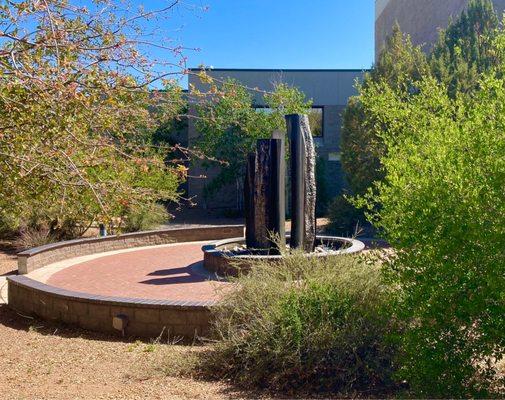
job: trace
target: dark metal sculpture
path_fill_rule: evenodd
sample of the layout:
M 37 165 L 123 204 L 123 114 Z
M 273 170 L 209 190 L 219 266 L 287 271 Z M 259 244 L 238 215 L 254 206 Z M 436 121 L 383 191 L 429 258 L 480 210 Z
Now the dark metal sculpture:
M 314 144 L 310 128 L 308 117 L 305 115 L 291 114 L 286 116 L 287 128 L 288 136 L 290 140 L 290 147 L 291 193 L 291 238 L 290 242 L 291 248 L 298 248 L 308 252 L 313 252 L 316 233 L 315 204 L 316 204 L 316 191 L 315 168 L 316 157 Z
M 246 244 L 249 249 L 266 250 L 271 254 L 278 254 L 285 243 L 285 195 L 284 191 L 285 171 L 285 161 L 284 138 L 278 138 L 258 140 L 256 152 L 248 155 L 245 188 L 246 239 Z
M 246 223 L 246 244 L 249 249 L 263 250 L 271 254 L 279 254 L 285 245 L 285 155 L 284 134 L 280 132 L 275 132 L 272 139 L 258 139 L 256 151 L 248 155 L 246 178 L 244 187 Z M 307 115 L 286 115 L 288 137 L 290 138 L 291 204 L 292 223 L 291 228 L 291 248 L 298 248 L 311 253 L 314 249 L 316 226 L 315 214 L 316 192 L 315 169 L 315 149 Z

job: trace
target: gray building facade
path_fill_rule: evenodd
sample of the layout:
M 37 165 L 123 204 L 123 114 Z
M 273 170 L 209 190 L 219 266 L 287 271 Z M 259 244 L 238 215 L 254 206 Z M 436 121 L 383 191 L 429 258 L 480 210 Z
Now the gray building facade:
M 411 35 L 412 41 L 415 45 L 425 45 L 424 47 L 427 51 L 438 37 L 438 30 L 446 28 L 451 17 L 455 18 L 458 17 L 468 4 L 470 0 L 376 0 L 375 9 L 375 52 L 377 57 L 384 46 L 386 40 L 396 22 L 398 23 L 402 31 Z M 496 10 L 501 16 L 505 9 L 505 0 L 492 0 Z
M 284 83 L 298 88 L 305 94 L 307 99 L 312 99 L 314 108 L 319 109 L 322 114 L 322 132 L 315 140 L 318 155 L 323 163 L 325 172 L 325 185 L 327 192 L 330 197 L 336 196 L 342 189 L 344 182 L 340 160 L 340 143 L 342 119 L 342 114 L 350 96 L 357 94 L 355 87 L 356 80 L 361 80 L 364 74 L 363 70 L 285 70 L 263 69 L 212 69 L 207 72 L 209 76 L 221 80 L 233 78 L 247 87 L 256 88 L 267 91 L 271 91 L 276 83 Z M 237 208 L 237 188 L 233 187 L 227 188 L 215 196 L 206 198 L 204 194 L 206 185 L 216 176 L 218 170 L 206 169 L 195 162 L 190 169 L 190 177 L 187 183 L 187 194 L 197 203 L 197 207 L 213 209 L 220 208 Z M 188 144 L 191 148 L 198 141 L 199 135 L 194 120 L 190 119 L 188 125 Z M 206 91 L 205 85 L 200 81 L 197 75 L 198 70 L 193 70 L 189 77 L 189 88 L 193 87 L 200 91 Z M 255 96 L 255 106 L 264 106 L 261 96 Z M 190 114 L 193 114 L 195 105 L 190 103 Z M 191 99 L 191 89 L 188 97 Z

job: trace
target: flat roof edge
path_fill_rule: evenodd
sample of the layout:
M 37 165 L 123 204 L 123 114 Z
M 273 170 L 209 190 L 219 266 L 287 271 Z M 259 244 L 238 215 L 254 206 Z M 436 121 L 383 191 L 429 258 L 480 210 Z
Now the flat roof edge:
M 212 71 L 233 71 L 256 72 L 317 72 L 365 72 L 370 70 L 365 68 L 363 69 L 294 69 L 272 68 L 273 69 L 265 68 L 230 68 L 189 68 L 190 71 L 198 71 L 205 70 Z

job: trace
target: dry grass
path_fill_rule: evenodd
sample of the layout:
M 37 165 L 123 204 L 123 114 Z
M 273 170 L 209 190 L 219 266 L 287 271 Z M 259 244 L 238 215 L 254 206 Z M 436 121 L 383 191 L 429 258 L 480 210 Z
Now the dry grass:
M 238 392 L 225 383 L 196 380 L 190 376 L 192 362 L 197 359 L 196 355 L 201 351 L 205 351 L 205 347 L 193 347 L 156 343 L 121 341 L 109 336 L 96 334 L 39 321 L 23 318 L 4 306 L 0 306 L 0 386 L 0 395 L 3 400 L 14 399 L 179 399 L 220 399 L 254 397 L 258 396 Z

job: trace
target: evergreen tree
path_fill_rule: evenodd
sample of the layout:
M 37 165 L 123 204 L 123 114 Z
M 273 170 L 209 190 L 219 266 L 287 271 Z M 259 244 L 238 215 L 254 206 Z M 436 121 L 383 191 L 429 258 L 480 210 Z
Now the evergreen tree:
M 359 95 L 350 99 L 343 117 L 342 144 L 342 163 L 352 192 L 359 194 L 363 193 L 375 181 L 381 179 L 380 163 L 379 159 L 383 151 L 383 144 L 376 135 L 374 127 L 379 121 L 375 120 L 361 103 Z M 402 33 L 397 24 L 387 41 L 384 49 L 380 55 L 376 64 L 366 76 L 360 87 L 360 91 L 373 83 L 384 82 L 393 89 L 402 91 L 406 94 L 411 93 L 416 81 L 422 76 L 429 73 L 429 66 L 426 55 L 422 51 L 420 47 L 413 45 L 409 36 Z
M 457 92 L 467 93 L 475 89 L 480 75 L 501 61 L 493 50 L 492 41 L 496 36 L 500 23 L 491 0 L 472 0 L 466 9 L 456 21 L 450 23 L 447 29 L 440 32 L 439 38 L 430 55 L 430 63 L 433 73 L 439 81 L 447 85 L 450 94 L 453 98 Z

